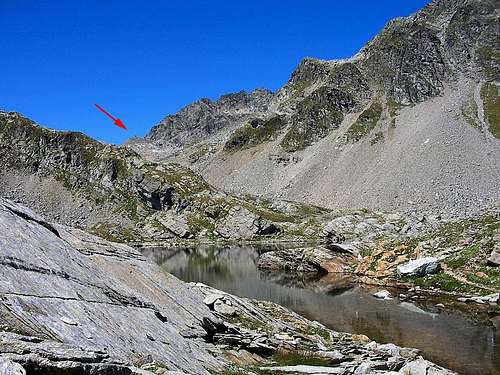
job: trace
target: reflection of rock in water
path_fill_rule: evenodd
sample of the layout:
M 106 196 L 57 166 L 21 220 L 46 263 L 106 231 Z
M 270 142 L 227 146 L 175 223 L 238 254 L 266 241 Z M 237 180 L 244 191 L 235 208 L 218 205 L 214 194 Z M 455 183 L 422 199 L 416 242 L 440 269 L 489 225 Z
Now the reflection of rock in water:
M 230 293 L 260 300 L 269 300 L 288 307 L 304 316 L 322 323 L 336 330 L 364 334 L 371 338 L 380 342 L 394 342 L 398 345 L 421 348 L 427 357 L 442 364 L 459 369 L 466 374 L 496 374 L 494 369 L 499 333 L 490 323 L 486 327 L 484 322 L 475 322 L 453 309 L 438 309 L 435 305 L 442 301 L 429 299 L 412 301 L 412 305 L 401 302 L 398 298 L 388 301 L 381 301 L 371 295 L 380 288 L 353 284 L 348 275 L 336 273 L 304 275 L 276 273 L 264 273 L 259 271 L 256 264 L 260 254 L 270 247 L 238 246 L 201 246 L 196 248 L 178 248 L 158 250 L 146 250 L 142 252 L 157 262 L 164 269 L 187 281 L 199 281 Z M 395 296 L 398 290 L 389 289 Z
M 338 273 L 288 273 L 280 272 L 262 271 L 261 269 L 260 274 L 263 279 L 283 286 L 292 287 L 311 290 L 317 293 L 321 293 L 331 295 L 339 295 L 350 289 L 354 286 L 354 282 L 351 276 L 349 275 Z

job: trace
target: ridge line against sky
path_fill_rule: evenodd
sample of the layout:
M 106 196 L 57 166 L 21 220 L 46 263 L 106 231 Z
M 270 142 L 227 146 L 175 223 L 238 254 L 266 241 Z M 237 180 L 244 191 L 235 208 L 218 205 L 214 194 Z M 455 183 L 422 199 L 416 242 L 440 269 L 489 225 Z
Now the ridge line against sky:
M 428 4 L 428 0 L 406 1 L 383 0 L 377 1 L 275 1 L 256 0 L 250 3 L 242 1 L 159 1 L 146 5 L 139 1 L 110 1 L 105 3 L 95 0 L 80 2 L 56 0 L 15 0 L 0 2 L 0 26 L 4 55 L 0 62 L 0 70 L 4 73 L 0 83 L 0 109 L 17 111 L 44 125 L 55 129 L 80 131 L 94 138 L 110 143 L 120 144 L 133 135 L 142 136 L 165 116 L 176 112 L 186 105 L 203 97 L 216 99 L 223 94 L 262 87 L 275 91 L 286 82 L 300 61 L 306 56 L 329 60 L 351 57 L 382 29 L 389 20 L 413 13 Z M 130 131 L 122 131 L 95 109 L 94 103 L 98 103 L 124 122 Z

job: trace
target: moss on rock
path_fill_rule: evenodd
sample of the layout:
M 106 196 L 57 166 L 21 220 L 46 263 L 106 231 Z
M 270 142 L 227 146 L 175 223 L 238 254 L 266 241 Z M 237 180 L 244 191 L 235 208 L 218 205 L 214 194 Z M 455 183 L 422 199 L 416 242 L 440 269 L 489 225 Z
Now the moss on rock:
M 379 100 L 377 99 L 372 102 L 369 108 L 362 112 L 359 116 L 355 123 L 351 125 L 346 134 L 348 141 L 353 142 L 359 141 L 365 136 L 369 134 L 375 127 L 380 119 L 382 114 L 383 108 Z

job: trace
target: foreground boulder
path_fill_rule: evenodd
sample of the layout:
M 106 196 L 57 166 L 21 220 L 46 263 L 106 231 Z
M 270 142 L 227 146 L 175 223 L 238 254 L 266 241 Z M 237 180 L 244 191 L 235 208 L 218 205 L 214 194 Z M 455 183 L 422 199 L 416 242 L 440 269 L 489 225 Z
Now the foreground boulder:
M 423 257 L 398 266 L 397 268 L 397 272 L 399 276 L 421 276 L 438 272 L 441 268 L 438 259 L 434 257 Z
M 332 273 L 348 271 L 350 265 L 354 262 L 355 258 L 351 252 L 343 249 L 339 246 L 335 245 L 332 250 L 325 247 L 316 247 L 278 250 L 265 253 L 259 258 L 258 263 L 259 269 L 270 271 L 287 271 L 303 273 L 314 272 L 325 272 Z

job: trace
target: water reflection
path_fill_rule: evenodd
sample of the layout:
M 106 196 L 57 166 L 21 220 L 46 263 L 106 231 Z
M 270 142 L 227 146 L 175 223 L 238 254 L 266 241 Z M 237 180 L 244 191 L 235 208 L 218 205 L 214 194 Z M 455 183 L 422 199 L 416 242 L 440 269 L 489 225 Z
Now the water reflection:
M 441 311 L 435 307 L 435 302 L 419 302 L 418 306 L 412 303 L 397 300 L 383 301 L 375 299 L 371 294 L 375 289 L 359 286 L 346 276 L 333 274 L 301 276 L 286 274 L 268 274 L 259 272 L 256 266 L 258 256 L 269 248 L 246 246 L 204 246 L 193 249 L 180 248 L 170 249 L 145 249 L 144 253 L 169 272 L 186 281 L 198 281 L 240 296 L 272 301 L 287 307 L 311 319 L 317 320 L 335 330 L 364 334 L 379 342 L 393 342 L 399 345 L 420 348 L 426 358 L 464 374 L 500 374 L 500 363 L 499 332 L 494 326 L 483 321 L 476 322 L 457 312 L 449 312 Z

